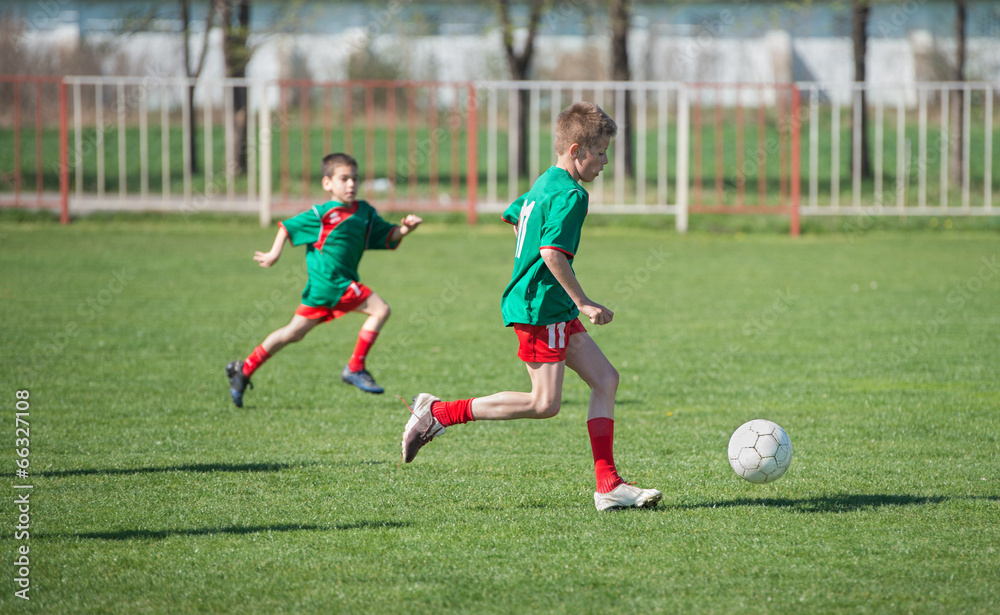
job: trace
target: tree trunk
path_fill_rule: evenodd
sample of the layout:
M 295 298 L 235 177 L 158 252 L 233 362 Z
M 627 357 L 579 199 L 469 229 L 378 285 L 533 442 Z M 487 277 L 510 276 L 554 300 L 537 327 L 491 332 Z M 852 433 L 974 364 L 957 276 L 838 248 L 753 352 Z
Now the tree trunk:
M 950 181 L 955 185 L 961 185 L 963 180 L 964 154 L 964 100 L 965 92 L 961 90 L 955 90 L 951 92 L 950 109 L 950 121 L 951 127 L 949 131 L 950 139 L 949 171 Z M 956 55 L 954 81 L 961 82 L 965 81 L 967 5 L 966 0 L 956 0 Z
M 223 49 L 226 68 L 226 76 L 230 78 L 245 78 L 251 52 L 248 45 L 250 8 L 250 0 L 229 0 L 222 3 L 223 41 Z M 234 102 L 233 135 L 236 168 L 226 171 L 245 174 L 247 170 L 247 122 L 248 104 L 246 87 L 240 86 L 233 89 Z M 307 99 L 303 104 L 309 104 Z
M 631 76 L 628 59 L 628 35 L 630 20 L 630 13 L 629 0 L 614 0 L 609 8 L 612 36 L 611 46 L 612 64 L 612 79 L 616 81 L 631 81 Z M 619 127 L 619 141 L 621 145 L 621 153 L 624 157 L 625 172 L 628 177 L 634 177 L 633 136 L 632 131 L 633 115 L 632 94 L 631 90 L 625 90 L 623 114 L 625 119 L 624 125 Z
M 852 0 L 852 34 L 854 54 L 855 82 L 864 84 L 866 80 L 867 27 L 870 11 L 869 0 Z M 868 136 L 867 93 L 863 88 L 860 92 L 861 100 L 861 142 L 860 146 L 861 154 L 861 173 L 863 178 L 871 179 L 873 175 L 869 154 Z
M 193 174 L 199 171 L 198 156 L 198 149 L 196 137 L 197 132 L 197 119 L 194 111 L 195 87 L 193 84 L 186 87 L 189 109 L 188 124 L 187 129 L 190 136 L 189 155 L 189 173 Z M 189 34 L 190 12 L 189 0 L 181 0 L 180 5 L 182 28 L 183 51 L 186 77 L 198 77 L 192 74 Z
M 534 49 L 534 42 L 539 21 L 549 2 L 541 1 L 532 1 L 529 18 L 527 39 L 523 49 L 518 53 L 514 48 L 514 27 L 511 21 L 508 0 L 497 0 L 502 30 L 502 35 L 512 80 L 528 80 Z M 528 172 L 528 148 L 527 144 L 529 119 L 529 91 L 521 90 L 518 97 L 518 109 L 511 109 L 510 113 L 517 113 L 519 122 L 518 133 L 519 137 L 518 150 L 518 172 L 520 176 L 526 176 Z
M 215 7 L 217 0 L 210 0 L 201 51 L 197 66 L 192 66 L 190 48 L 190 0 L 180 0 L 180 9 L 182 25 L 182 36 L 185 73 L 187 77 L 197 80 L 203 67 L 207 52 L 209 37 L 214 19 Z M 198 156 L 199 149 L 197 139 L 197 115 L 195 111 L 195 84 L 190 84 L 187 88 L 187 97 L 190 110 L 187 129 L 190 135 L 189 168 L 189 173 L 193 174 L 199 171 Z

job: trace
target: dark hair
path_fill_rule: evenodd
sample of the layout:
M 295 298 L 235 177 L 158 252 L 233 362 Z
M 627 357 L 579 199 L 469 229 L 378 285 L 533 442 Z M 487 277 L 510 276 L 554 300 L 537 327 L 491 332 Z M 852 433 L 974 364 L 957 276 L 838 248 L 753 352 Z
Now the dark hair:
M 584 148 L 593 147 L 605 138 L 609 139 L 615 136 L 617 132 L 617 124 L 597 105 L 590 102 L 577 102 L 562 111 L 557 118 L 555 132 L 555 148 L 557 155 L 561 155 L 567 151 L 574 142 Z
M 321 170 L 323 177 L 332 177 L 336 167 L 343 166 L 350 166 L 357 170 L 358 164 L 355 158 L 345 153 L 334 153 L 323 157 Z

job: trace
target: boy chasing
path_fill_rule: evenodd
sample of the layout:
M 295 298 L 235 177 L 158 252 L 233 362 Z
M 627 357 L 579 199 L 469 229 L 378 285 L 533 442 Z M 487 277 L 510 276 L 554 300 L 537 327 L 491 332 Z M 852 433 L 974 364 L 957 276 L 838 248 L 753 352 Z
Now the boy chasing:
M 408 214 L 398 226 L 385 222 L 367 201 L 355 200 L 359 176 L 357 161 L 346 153 L 326 155 L 322 162 L 322 187 L 331 199 L 281 223 L 272 247 L 268 252 L 256 252 L 253 258 L 262 267 L 270 267 L 278 261 L 286 240 L 294 246 L 305 244 L 308 278 L 301 304 L 288 324 L 268 335 L 244 361 L 232 361 L 225 367 L 232 399 L 237 407 L 242 407 L 244 392 L 254 372 L 268 359 L 288 344 L 299 341 L 316 326 L 352 312 L 363 313 L 368 317 L 361 328 L 355 349 L 341 376 L 343 381 L 370 393 L 380 394 L 384 391 L 365 368 L 366 357 L 390 314 L 390 308 L 382 298 L 360 282 L 357 269 L 364 251 L 368 249 L 395 249 L 403 238 L 421 224 L 422 218 Z

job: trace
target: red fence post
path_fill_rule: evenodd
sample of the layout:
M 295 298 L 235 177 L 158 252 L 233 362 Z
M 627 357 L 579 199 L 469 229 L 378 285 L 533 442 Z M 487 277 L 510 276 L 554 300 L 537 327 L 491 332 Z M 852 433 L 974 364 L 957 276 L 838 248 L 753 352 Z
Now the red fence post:
M 323 90 L 323 101 L 322 103 L 324 116 L 323 125 L 323 151 L 325 155 L 334 151 L 332 148 L 332 136 L 331 138 L 333 120 L 332 119 L 332 86 L 326 85 Z
M 353 145 L 353 82 L 348 81 L 343 85 L 344 93 L 344 99 L 343 118 L 342 123 L 344 127 L 344 141 L 343 148 L 337 151 L 347 152 L 354 156 Z
M 778 121 L 778 181 L 779 202 L 784 203 L 788 197 L 788 190 L 787 188 L 789 171 L 786 162 L 786 148 L 790 147 L 789 122 L 785 117 L 783 113 L 784 107 L 783 101 L 785 92 L 783 88 L 780 89 L 776 88 L 775 93 L 776 109 Z M 794 117 L 794 109 L 790 109 L 788 118 Z M 794 102 L 789 105 L 794 107 Z M 795 89 L 793 88 L 788 91 L 790 92 Z
M 745 160 L 745 121 L 743 105 L 743 87 L 738 85 L 737 88 L 737 100 L 735 114 L 736 144 L 735 152 L 736 158 L 736 169 L 737 207 L 741 208 L 746 206 L 746 184 L 747 166 Z
M 767 173 L 767 152 L 766 145 L 767 141 L 766 128 L 765 90 L 762 86 L 758 91 L 757 120 L 757 148 L 756 146 L 758 185 L 758 205 L 761 206 L 765 205 L 767 201 L 768 182 Z
M 368 81 L 364 81 L 365 105 L 365 171 L 366 179 L 369 189 L 373 188 L 375 177 L 375 87 L 374 82 Z
M 43 136 L 43 125 L 44 121 L 43 112 L 43 102 L 44 98 L 43 87 L 43 81 L 39 79 L 35 83 L 36 104 L 35 107 L 35 148 L 36 200 L 38 206 L 42 206 L 44 183 L 44 173 L 43 150 L 44 145 Z
M 702 192 L 702 173 L 703 169 L 702 150 L 702 128 L 701 121 L 702 99 L 702 89 L 696 85 L 692 88 L 697 94 L 697 101 L 692 106 L 691 121 L 693 128 L 692 132 L 693 156 L 693 163 L 691 167 L 693 171 L 693 202 L 696 207 L 703 205 Z
M 790 223 L 790 234 L 796 237 L 800 235 L 800 219 L 801 165 L 800 157 L 801 151 L 800 90 L 793 83 L 791 92 L 792 96 L 790 119 L 791 129 L 791 174 L 790 183 L 791 202 Z
M 396 202 L 396 186 L 398 177 L 397 170 L 398 163 L 396 151 L 396 126 L 397 114 L 396 105 L 397 91 L 400 86 L 395 83 L 388 83 L 386 87 L 386 131 L 387 135 L 386 142 L 386 176 L 389 181 L 388 188 L 388 199 L 391 208 Z
M 429 170 L 430 198 L 433 203 L 439 197 L 438 183 L 439 179 L 438 164 L 438 141 L 440 137 L 438 133 L 438 118 L 437 87 L 435 83 L 429 91 L 428 116 L 430 121 L 429 132 Z
M 724 168 L 725 164 L 724 145 L 724 134 L 722 100 L 722 88 L 719 84 L 715 89 L 714 119 L 715 123 L 714 129 L 715 163 L 715 194 L 716 206 L 724 206 Z
M 302 170 L 302 199 L 303 204 L 309 203 L 311 190 L 310 155 L 311 109 L 311 93 L 312 91 L 310 82 L 303 82 L 300 87 L 300 116 L 302 160 L 301 164 Z
M 289 129 L 281 129 L 280 154 L 280 177 L 283 204 L 286 208 L 291 199 L 290 194 Z M 278 81 L 280 113 L 284 126 L 290 126 L 291 122 L 289 118 L 288 84 L 285 82 Z
M 13 115 L 14 137 L 14 201 L 15 205 L 19 204 L 21 183 L 21 125 L 20 110 L 21 106 L 20 99 L 20 82 L 16 76 L 13 85 Z
M 417 130 L 417 91 L 416 86 L 412 84 L 407 84 L 407 142 L 409 150 L 406 169 L 408 176 L 408 184 L 407 197 L 412 201 L 418 199 L 418 191 L 417 186 L 419 157 L 414 154 L 418 143 Z

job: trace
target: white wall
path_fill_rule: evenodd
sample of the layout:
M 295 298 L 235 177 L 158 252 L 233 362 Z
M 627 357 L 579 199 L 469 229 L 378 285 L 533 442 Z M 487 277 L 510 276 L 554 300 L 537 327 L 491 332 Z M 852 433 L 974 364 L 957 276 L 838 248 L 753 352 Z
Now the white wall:
M 842 104 L 850 101 L 848 87 L 853 78 L 852 44 L 850 38 L 796 37 L 777 31 L 755 38 L 656 35 L 640 28 L 629 41 L 634 80 L 715 83 L 781 83 L 791 81 L 817 81 L 835 87 L 827 93 Z M 405 78 L 447 81 L 470 81 L 509 78 L 500 34 L 410 37 L 389 34 L 370 37 L 360 28 L 333 35 L 270 35 L 253 37 L 251 43 L 256 48 L 248 69 L 248 78 L 263 79 L 290 77 L 291 60 L 297 54 L 314 80 L 345 80 L 350 54 L 369 48 L 384 58 L 397 61 Z M 915 32 L 909 38 L 869 39 L 868 83 L 890 86 L 912 85 L 934 71 L 924 66 L 935 53 L 947 59 L 954 56 L 954 41 L 930 38 L 930 34 Z M 534 72 L 538 79 L 597 80 L 608 79 L 609 41 L 601 36 L 542 36 L 537 39 Z M 106 71 L 127 62 L 131 74 L 146 76 L 183 76 L 184 69 L 178 34 L 143 33 L 115 40 L 121 49 L 120 59 Z M 974 38 L 968 41 L 967 79 L 1000 82 L 1000 41 L 990 38 Z M 25 42 L 34 53 L 78 45 L 78 35 L 73 28 L 26 32 Z M 201 77 L 208 83 L 224 75 L 220 30 L 214 29 L 210 36 L 210 51 Z M 191 38 L 192 54 L 200 52 L 200 36 Z M 915 89 L 907 93 L 907 104 L 916 102 Z

